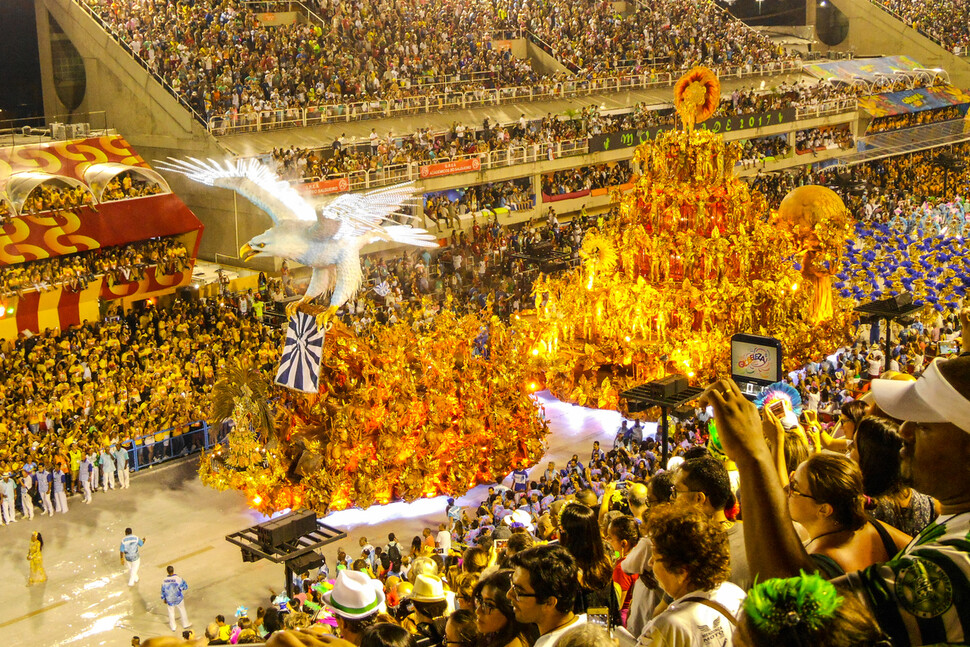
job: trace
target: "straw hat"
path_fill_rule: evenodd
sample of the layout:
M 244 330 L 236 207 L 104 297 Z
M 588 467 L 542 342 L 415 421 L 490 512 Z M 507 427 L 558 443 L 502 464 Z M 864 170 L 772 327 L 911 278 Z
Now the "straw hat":
M 411 600 L 421 602 L 438 602 L 446 600 L 446 596 L 441 579 L 436 577 L 420 574 L 415 580 L 410 598 Z

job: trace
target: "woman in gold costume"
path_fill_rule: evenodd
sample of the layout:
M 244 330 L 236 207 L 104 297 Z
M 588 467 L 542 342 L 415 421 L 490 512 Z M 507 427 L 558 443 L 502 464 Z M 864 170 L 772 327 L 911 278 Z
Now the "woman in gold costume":
M 42 554 L 43 544 L 43 540 L 41 534 L 35 531 L 31 537 L 30 544 L 27 556 L 30 566 L 30 574 L 28 582 L 28 586 L 39 583 L 45 582 L 47 578 L 43 565 L 43 558 Z

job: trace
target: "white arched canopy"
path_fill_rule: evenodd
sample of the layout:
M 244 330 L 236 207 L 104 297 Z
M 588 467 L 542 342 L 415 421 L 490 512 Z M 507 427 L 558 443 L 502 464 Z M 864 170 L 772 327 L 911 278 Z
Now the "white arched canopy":
M 84 179 L 91 188 L 99 202 L 103 201 L 104 190 L 113 179 L 126 172 L 138 177 L 148 182 L 155 183 L 159 185 L 164 193 L 171 193 L 170 187 L 159 173 L 149 168 L 127 165 L 119 163 L 100 163 L 89 166 L 83 173 Z
M 36 171 L 26 171 L 11 175 L 3 188 L 16 214 L 20 215 L 25 201 L 34 189 L 44 184 L 48 184 L 60 188 L 81 188 L 92 196 L 93 202 L 97 201 L 89 186 L 79 180 L 68 176 L 58 175 Z

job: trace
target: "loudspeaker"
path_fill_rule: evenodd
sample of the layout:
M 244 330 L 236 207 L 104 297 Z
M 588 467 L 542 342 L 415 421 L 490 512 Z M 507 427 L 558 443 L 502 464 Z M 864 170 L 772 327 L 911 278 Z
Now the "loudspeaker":
M 688 384 L 687 378 L 683 375 L 679 374 L 673 374 L 646 384 L 648 396 L 654 399 L 659 399 L 672 397 L 687 388 Z
M 258 562 L 261 558 L 260 556 L 244 548 L 241 548 L 243 562 Z
M 272 548 L 280 546 L 317 530 L 316 512 L 305 510 L 300 512 L 295 512 L 261 524 L 256 528 L 258 541 L 263 547 Z
M 893 297 L 894 302 L 897 308 L 907 307 L 913 303 L 913 294 L 908 292 L 904 292 Z
M 286 562 L 286 564 L 294 573 L 299 574 L 307 572 L 313 569 L 318 568 L 324 564 L 324 558 L 315 552 L 309 552 Z

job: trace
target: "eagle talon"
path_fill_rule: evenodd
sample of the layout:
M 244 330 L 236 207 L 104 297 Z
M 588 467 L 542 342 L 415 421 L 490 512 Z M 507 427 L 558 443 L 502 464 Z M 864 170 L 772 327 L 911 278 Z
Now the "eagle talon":
M 301 306 L 310 301 L 304 297 L 299 300 L 290 303 L 285 307 L 285 311 L 288 319 L 294 317 Z
M 329 320 L 334 316 L 338 308 L 335 306 L 331 305 L 323 312 L 316 316 L 316 321 L 318 329 L 329 329 L 332 324 L 328 324 Z

